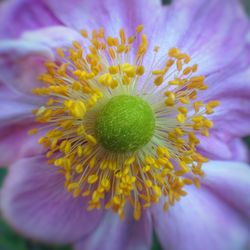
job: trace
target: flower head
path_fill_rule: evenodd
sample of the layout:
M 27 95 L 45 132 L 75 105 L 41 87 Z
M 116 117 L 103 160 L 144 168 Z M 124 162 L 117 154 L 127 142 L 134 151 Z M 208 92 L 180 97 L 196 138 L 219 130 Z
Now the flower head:
M 151 64 L 145 65 L 143 60 L 148 48 L 148 40 L 146 34 L 141 34 L 144 26 L 138 25 L 133 36 L 127 36 L 124 29 L 120 29 L 118 37 L 112 37 L 105 33 L 105 29 L 94 30 L 90 36 L 86 30 L 79 31 L 85 39 L 83 44 L 73 40 L 71 48 L 57 48 L 57 58 L 53 61 L 45 62 L 47 72 L 38 77 L 46 86 L 33 89 L 34 94 L 46 97 L 47 102 L 34 110 L 36 121 L 43 124 L 47 132 L 39 141 L 48 151 L 49 164 L 54 164 L 65 177 L 65 185 L 68 191 L 72 192 L 74 197 L 89 196 L 88 209 L 100 208 L 104 202 L 105 208 L 111 208 L 123 218 L 125 204 L 129 201 L 134 208 L 134 218 L 139 219 L 141 215 L 141 209 L 149 207 L 153 203 L 157 203 L 161 197 L 165 197 L 164 210 L 187 193 L 184 190 L 185 185 L 195 184 L 199 188 L 199 178 L 204 176 L 202 169 L 202 163 L 208 161 L 197 151 L 196 146 L 199 142 L 196 135 L 210 136 L 208 130 L 214 125 L 207 117 L 220 102 L 212 100 L 205 105 L 199 98 L 199 92 L 208 89 L 204 83 L 205 77 L 197 74 L 198 65 L 191 62 L 190 56 L 180 51 L 176 48 L 172 48 L 159 57 L 160 46 L 155 46 Z M 38 132 L 38 129 L 32 129 L 30 133 Z
M 100 0 L 86 1 L 78 0 L 73 3 L 69 1 L 43 0 L 10 0 L 2 5 L 0 31 L 0 101 L 1 105 L 0 120 L 0 155 L 1 165 L 10 165 L 9 172 L 1 191 L 0 206 L 3 216 L 21 233 L 43 241 L 62 243 L 74 243 L 75 249 L 149 249 L 154 229 L 163 247 L 179 250 L 243 249 L 249 246 L 249 200 L 250 170 L 247 164 L 248 152 L 239 137 L 249 134 L 249 110 L 250 91 L 248 82 L 250 57 L 247 37 L 249 22 L 236 0 L 220 1 L 175 0 L 171 5 L 162 7 L 159 1 L 149 0 L 128 1 Z

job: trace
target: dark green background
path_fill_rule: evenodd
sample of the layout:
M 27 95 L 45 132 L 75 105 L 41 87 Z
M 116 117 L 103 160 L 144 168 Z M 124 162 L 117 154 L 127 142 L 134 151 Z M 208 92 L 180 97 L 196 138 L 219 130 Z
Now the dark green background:
M 68 246 L 60 247 L 48 246 L 33 242 L 20 236 L 13 231 L 11 229 L 0 217 L 0 250 L 70 250 L 72 249 Z M 161 250 L 160 244 L 159 243 L 154 234 L 153 239 L 153 243 L 152 250 Z M 0 169 L 0 186 L 6 174 L 6 169 Z M 250 13 L 250 0 L 245 0 L 243 1 L 246 7 L 248 13 Z M 246 143 L 250 146 L 250 137 L 249 137 L 245 139 Z M 171 1 L 169 0 L 163 0 L 164 3 L 167 4 Z M 225 0 L 220 0 L 223 1 Z

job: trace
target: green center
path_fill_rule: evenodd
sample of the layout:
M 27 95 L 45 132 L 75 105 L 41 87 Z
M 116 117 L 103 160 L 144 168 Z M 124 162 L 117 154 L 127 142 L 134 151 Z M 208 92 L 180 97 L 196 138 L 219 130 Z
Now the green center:
M 133 152 L 137 150 L 149 142 L 154 132 L 155 126 L 155 119 L 153 111 L 147 102 L 136 96 L 121 95 L 111 98 L 110 100 L 103 108 L 99 114 L 97 118 L 96 125 L 96 135 L 98 140 L 103 146 L 106 149 L 113 152 Z

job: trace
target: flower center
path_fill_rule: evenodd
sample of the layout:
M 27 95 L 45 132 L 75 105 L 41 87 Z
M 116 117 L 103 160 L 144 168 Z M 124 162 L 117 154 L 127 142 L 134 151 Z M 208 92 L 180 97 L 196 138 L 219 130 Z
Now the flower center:
M 98 141 L 102 144 L 105 149 L 115 152 L 133 152 L 139 149 L 150 141 L 154 132 L 155 124 L 155 119 L 153 111 L 149 104 L 142 99 L 136 96 L 121 95 L 111 98 L 110 100 L 103 108 L 99 114 L 97 118 L 96 125 L 96 134 Z

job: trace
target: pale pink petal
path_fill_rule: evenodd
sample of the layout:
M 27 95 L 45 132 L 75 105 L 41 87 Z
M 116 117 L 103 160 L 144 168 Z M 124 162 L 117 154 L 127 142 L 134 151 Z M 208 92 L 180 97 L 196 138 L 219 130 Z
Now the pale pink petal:
M 248 44 L 248 35 L 250 28 L 250 23 L 248 18 L 243 9 L 243 7 L 238 0 L 222 1 L 219 0 L 209 1 L 209 6 L 207 5 L 207 1 L 205 1 L 205 5 L 200 6 L 200 10 L 209 9 L 210 6 L 212 9 L 204 11 L 208 14 L 207 16 L 200 14 L 203 20 L 201 22 L 197 20 L 193 19 L 198 29 L 192 32 L 192 42 L 188 44 L 191 46 L 191 50 L 195 52 L 195 56 L 199 65 L 200 70 L 211 74 L 212 70 L 217 72 L 229 63 L 233 62 L 240 56 L 246 52 L 245 44 Z M 201 28 L 205 26 L 205 30 Z M 194 33 L 196 34 L 196 38 L 194 37 Z M 196 45 L 199 49 L 195 49 Z
M 39 98 L 35 98 L 31 96 L 29 97 L 19 93 L 14 93 L 11 89 L 4 85 L 5 84 L 0 83 L 0 104 L 1 108 L 0 117 L 0 128 L 7 126 L 13 123 L 21 122 L 25 120 L 30 119 L 33 117 L 32 112 L 33 109 L 37 108 L 40 102 Z
M 204 170 L 206 174 L 205 178 L 203 180 L 204 186 L 207 188 L 223 200 L 227 202 L 228 205 L 236 209 L 241 212 L 244 216 L 248 217 L 249 222 L 250 224 L 250 166 L 246 164 L 238 162 L 212 161 L 209 163 L 204 165 Z
M 233 137 L 225 132 L 223 128 L 222 129 L 218 131 L 213 130 L 212 129 L 209 137 L 200 136 L 199 139 L 200 139 L 200 143 L 198 146 L 198 150 L 206 157 L 207 157 L 212 160 L 220 160 L 249 162 L 250 158 L 250 152 L 247 146 L 243 141 L 243 139 L 237 137 Z
M 32 1 L 34 0 L 10 0 L 6 1 L 1 1 L 0 8 L 0 39 L 7 38 L 14 38 L 20 36 L 24 31 L 33 30 L 49 26 L 55 25 L 59 25 L 60 21 L 56 17 L 48 8 L 44 2 L 40 0 Z
M 237 136 L 244 136 L 249 135 L 250 131 L 249 122 L 250 124 L 250 86 L 249 82 L 250 74 L 250 49 L 248 48 L 241 55 L 225 68 L 221 71 L 216 72 L 207 78 L 206 82 L 209 86 L 208 91 L 203 92 L 200 96 L 203 101 L 215 100 L 219 100 L 221 104 L 215 109 L 215 113 L 209 117 L 214 121 L 214 129 L 218 131 L 222 131 L 225 133 L 231 134 L 232 137 Z
M 100 250 L 98 249 L 107 250 L 115 249 L 124 250 L 149 250 L 151 246 L 152 230 L 152 226 L 150 214 L 146 211 L 142 216 L 142 217 L 139 221 L 135 221 L 132 213 L 132 209 L 128 209 L 125 220 L 123 222 L 117 215 L 110 211 L 106 212 L 100 224 L 93 233 L 88 236 L 84 238 L 79 242 L 75 244 L 75 250 L 81 250 L 85 249 L 90 250 Z
M 249 68 L 250 60 L 250 45 L 249 47 L 250 42 L 248 37 L 247 38 L 248 40 L 238 44 L 239 47 L 243 47 L 244 51 L 236 58 L 229 64 L 221 70 L 217 70 L 216 72 L 212 74 L 207 77 L 206 82 L 209 86 L 209 93 L 205 93 L 201 96 L 206 100 L 210 100 L 212 98 L 227 98 L 240 97 L 245 98 L 249 97 L 250 93 L 250 86 L 249 82 L 250 74 L 250 66 Z M 247 31 L 246 36 L 249 36 L 249 32 Z
M 232 209 L 229 205 L 224 203 L 220 198 L 212 194 L 208 191 L 204 189 L 198 190 L 193 187 L 187 189 L 188 195 L 182 199 L 169 209 L 169 212 L 163 212 L 162 206 L 156 206 L 152 211 L 153 214 L 154 228 L 163 248 L 167 250 L 225 250 L 245 250 L 249 246 L 249 223 Z
M 44 61 L 53 60 L 55 59 L 55 48 L 72 44 L 72 41 L 81 39 L 81 35 L 71 29 L 60 26 L 56 26 L 54 27 L 46 28 L 36 31 L 24 33 L 20 39 L 14 40 L 4 40 L 0 41 L 0 81 L 16 90 L 16 91 L 30 94 L 32 88 L 42 85 L 40 84 L 37 79 L 39 75 L 45 71 Z
M 3 166 L 7 167 L 15 161 L 20 157 L 27 155 L 33 155 L 41 152 L 41 147 L 37 144 L 38 139 L 37 136 L 28 136 L 28 130 L 29 130 L 37 126 L 34 122 L 34 115 L 32 114 L 32 110 L 38 107 L 41 102 L 39 98 L 28 96 L 18 92 L 15 92 L 9 88 L 4 84 L 0 83 L 0 104 L 1 108 L 0 117 L 0 166 Z
M 218 161 L 219 162 L 212 162 L 204 164 L 205 176 L 202 182 L 202 189 L 197 189 L 192 186 L 186 188 L 188 195 L 184 197 L 172 207 L 171 206 L 168 213 L 162 212 L 161 206 L 154 207 L 152 211 L 155 224 L 155 229 L 164 249 L 184 250 L 199 250 L 201 249 L 208 250 L 212 249 L 217 250 L 244 250 L 250 248 L 250 243 L 249 239 L 250 233 L 250 201 L 249 197 L 250 183 L 250 169 L 249 165 L 242 163 Z
M 10 125 L 5 126 L 0 128 L 0 166 L 8 167 L 20 158 L 30 156 L 35 156 L 40 154 L 44 152 L 44 148 L 39 144 L 38 145 L 39 134 L 30 136 L 28 135 L 28 131 L 36 126 L 31 120 L 30 123 L 25 122 L 13 123 Z
M 53 166 L 48 166 L 44 157 L 36 156 L 38 157 L 25 158 L 18 161 L 11 167 L 2 188 L 0 201 L 1 211 L 4 218 L 20 233 L 29 237 L 47 242 L 64 243 L 72 242 L 91 232 L 95 229 L 99 222 L 102 214 L 102 210 L 96 210 L 93 212 L 88 212 L 86 208 L 87 204 L 86 200 L 82 197 L 78 199 L 73 198 L 66 190 L 64 186 L 64 177 L 59 173 L 57 168 Z
M 240 137 L 246 136 L 250 134 L 250 125 L 249 127 L 250 121 L 250 90 L 245 90 L 247 91 L 241 95 L 249 95 L 245 97 L 244 96 L 240 97 L 236 96 L 227 98 L 222 97 L 217 99 L 222 103 L 219 107 L 217 107 L 215 112 L 211 118 L 214 122 L 215 126 L 213 127 L 219 131 L 223 131 L 233 136 L 242 136 Z
M 65 24 L 65 26 L 72 27 L 79 30 L 81 28 L 94 28 L 104 26 L 111 32 L 115 30 L 117 31 L 122 27 L 131 29 L 140 24 L 146 24 L 146 26 L 152 26 L 154 23 L 162 5 L 160 0 L 139 0 L 135 1 L 131 0 L 126 1 L 104 0 L 85 1 L 81 0 L 75 0 L 73 3 L 66 0 L 61 0 L 59 5 L 57 0 L 39 0 L 35 1 L 29 0 L 10 0 L 1 5 L 0 12 L 1 16 L 0 21 L 0 37 L 16 37 L 28 30 L 33 30 L 55 25 Z
M 51 11 L 67 26 L 72 27 L 78 30 L 84 28 L 90 29 L 91 30 L 98 27 L 99 28 L 103 26 L 112 35 L 118 32 L 121 27 L 127 29 L 134 30 L 135 26 L 141 24 L 152 25 L 157 17 L 161 7 L 161 0 L 139 0 L 135 1 L 131 0 L 124 1 L 108 0 L 98 0 L 86 1 L 78 0 L 74 1 L 74 4 L 66 0 L 60 1 L 60 7 L 58 6 L 58 2 L 55 0 L 44 0 Z

